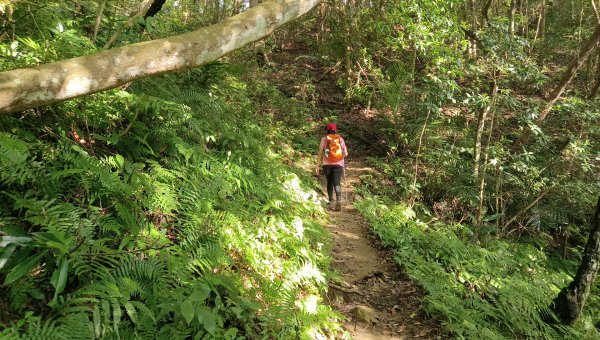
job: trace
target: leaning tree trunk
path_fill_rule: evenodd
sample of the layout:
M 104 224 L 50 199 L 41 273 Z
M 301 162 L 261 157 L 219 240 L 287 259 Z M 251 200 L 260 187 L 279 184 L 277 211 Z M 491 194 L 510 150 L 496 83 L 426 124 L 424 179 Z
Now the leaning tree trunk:
M 593 98 L 596 97 L 600 89 L 600 53 L 597 53 L 597 56 L 595 66 L 595 81 L 593 86 L 587 97 L 588 100 Z M 600 19 L 599 17 L 599 21 L 600 23 Z
M 482 16 L 484 20 L 486 25 L 489 27 L 491 24 L 489 17 L 489 12 L 493 2 L 493 0 L 488 0 L 484 6 L 482 10 Z
M 144 15 L 144 19 L 146 19 L 149 17 L 154 17 L 162 8 L 166 1 L 167 0 L 154 0 L 148 10 Z
M 554 90 L 550 98 L 541 112 L 539 116 L 534 122 L 538 125 L 542 123 L 550 112 L 555 104 L 572 80 L 577 72 L 586 61 L 600 41 L 600 25 L 598 25 L 593 34 L 585 43 L 582 47 L 577 56 L 564 74 L 560 82 Z M 515 142 L 511 148 L 511 151 L 519 150 L 520 146 L 528 142 L 531 136 L 531 129 L 526 128 Z
M 551 308 L 563 323 L 571 325 L 576 321 L 581 314 L 593 283 L 600 268 L 600 196 L 595 211 L 592 221 L 591 231 L 584 251 L 584 256 L 574 279 L 569 286 L 562 289 L 559 294 L 552 302 Z
M 181 35 L 119 47 L 89 55 L 0 73 L 0 113 L 14 112 L 59 102 L 69 99 L 113 88 L 141 78 L 172 72 L 186 70 L 209 63 L 241 47 L 265 37 L 284 24 L 303 15 L 313 8 L 321 0 L 270 0 L 220 23 Z

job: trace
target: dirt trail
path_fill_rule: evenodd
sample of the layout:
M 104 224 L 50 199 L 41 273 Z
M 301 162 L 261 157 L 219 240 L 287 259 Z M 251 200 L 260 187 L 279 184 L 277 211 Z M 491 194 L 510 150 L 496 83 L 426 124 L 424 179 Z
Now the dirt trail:
M 346 170 L 346 181 L 343 185 L 344 206 L 341 212 L 330 212 L 331 222 L 328 226 L 333 236 L 333 267 L 339 275 L 339 280 L 331 283 L 328 295 L 329 304 L 347 316 L 348 320 L 344 327 L 354 339 L 385 339 L 442 338 L 440 325 L 428 318 L 420 310 L 423 290 L 402 273 L 394 262 L 392 253 L 381 249 L 367 227 L 361 215 L 352 206 L 355 197 L 353 189 L 359 182 L 359 176 L 374 171 L 358 158 L 352 158 Z M 346 138 L 352 155 L 368 150 L 370 155 L 378 154 L 379 136 L 376 111 L 358 106 L 348 107 L 344 99 L 344 90 L 338 86 L 337 80 L 343 76 L 338 64 L 329 63 L 313 55 L 311 48 L 300 41 L 294 41 L 280 46 L 281 50 L 271 55 L 267 72 L 281 93 L 311 104 L 314 108 L 311 119 L 321 122 L 323 127 L 333 112 L 337 115 L 341 133 Z M 320 139 L 322 135 L 322 128 L 315 132 L 314 137 Z M 324 179 L 321 175 L 321 185 L 325 188 Z M 311 165 L 307 170 L 313 170 Z
M 357 198 L 352 188 L 359 182 L 359 176 L 374 171 L 359 160 L 351 160 L 346 170 L 346 183 L 342 182 L 344 203 L 342 211 L 330 213 L 331 222 L 328 226 L 333 236 L 333 266 L 340 276 L 340 281 L 330 283 L 328 298 L 331 305 L 349 318 L 344 327 L 354 339 L 409 339 L 416 338 L 431 339 L 440 337 L 440 327 L 420 311 L 420 299 L 423 295 L 422 290 L 400 271 L 398 267 L 393 261 L 393 254 L 378 247 L 364 220 L 357 210 L 351 204 Z

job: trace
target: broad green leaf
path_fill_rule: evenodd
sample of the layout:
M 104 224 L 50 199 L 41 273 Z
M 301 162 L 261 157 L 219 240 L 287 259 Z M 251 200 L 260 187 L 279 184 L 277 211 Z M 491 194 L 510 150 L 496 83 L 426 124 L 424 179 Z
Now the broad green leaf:
M 10 244 L 22 244 L 30 242 L 32 239 L 31 237 L 15 236 L 3 236 L 0 241 L 0 248 L 5 247 Z
M 6 248 L 0 250 L 0 269 L 2 269 L 14 251 L 16 247 L 16 244 L 12 243 L 13 244 L 9 244 Z
M 68 241 L 65 239 L 64 235 L 60 234 L 59 232 L 55 233 L 49 232 L 36 232 L 38 233 L 33 233 L 36 238 L 40 240 L 46 247 L 58 249 L 63 253 L 68 253 L 69 247 Z
M 68 259 L 64 258 L 59 262 L 59 268 L 56 269 L 53 275 L 53 280 L 54 278 L 54 274 L 57 274 L 57 278 L 55 282 L 53 284 L 55 288 L 55 292 L 54 299 L 56 299 L 59 293 L 60 294 L 64 289 L 66 284 L 68 273 Z
M 195 314 L 195 312 L 194 308 L 192 304 L 189 300 L 185 300 L 180 306 L 182 314 L 188 324 L 191 322 Z
M 39 260 L 45 256 L 48 250 L 44 250 L 36 255 L 20 263 L 11 269 L 12 270 L 8 273 L 4 282 L 5 285 L 11 284 L 23 276 L 27 274 L 37 265 Z
M 483 221 L 489 222 L 490 221 L 494 221 L 498 219 L 504 215 L 503 213 L 498 213 L 500 214 L 495 214 L 488 216 L 487 215 L 484 219 L 483 217 Z
M 35 299 L 40 300 L 44 300 L 45 298 L 45 294 L 44 296 L 43 292 L 36 288 L 30 288 L 32 289 L 27 289 L 26 291 L 29 295 Z
M 125 160 L 123 156 L 119 154 L 116 154 L 115 157 L 115 161 L 119 168 L 123 168 L 123 166 L 125 162 Z
M 225 332 L 224 337 L 226 339 L 236 339 L 236 336 L 239 330 L 238 329 L 234 327 L 229 329 Z
M 29 237 L 29 234 L 25 232 L 18 227 L 13 225 L 7 224 L 2 224 L 1 227 L 4 234 L 11 236 L 16 236 L 25 237 L 29 238 L 29 241 L 31 241 L 31 237 Z M 8 195 L 11 197 L 13 196 Z
M 60 272 L 59 268 L 56 268 L 53 272 L 53 273 L 50 280 L 50 284 L 56 289 L 56 287 L 58 283 L 58 278 L 60 274 Z
M 202 302 L 207 298 L 209 297 L 210 293 L 210 289 L 207 285 L 203 284 L 201 285 L 196 287 L 190 297 L 190 301 L 197 302 Z
M 214 335 L 214 333 L 216 329 L 216 316 L 211 311 L 204 309 L 199 309 L 198 312 L 198 320 L 202 323 L 204 327 L 210 334 Z

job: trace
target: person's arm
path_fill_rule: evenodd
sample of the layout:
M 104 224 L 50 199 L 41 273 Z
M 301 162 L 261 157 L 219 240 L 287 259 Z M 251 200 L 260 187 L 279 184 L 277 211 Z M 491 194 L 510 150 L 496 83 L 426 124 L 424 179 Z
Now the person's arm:
M 346 144 L 344 139 L 342 137 L 343 146 L 343 150 L 344 158 L 347 158 L 348 156 L 348 152 Z
M 319 148 L 316 165 L 316 167 L 315 171 L 316 175 L 319 175 L 319 173 L 322 161 L 323 153 L 323 148 L 322 143 L 320 143 Z

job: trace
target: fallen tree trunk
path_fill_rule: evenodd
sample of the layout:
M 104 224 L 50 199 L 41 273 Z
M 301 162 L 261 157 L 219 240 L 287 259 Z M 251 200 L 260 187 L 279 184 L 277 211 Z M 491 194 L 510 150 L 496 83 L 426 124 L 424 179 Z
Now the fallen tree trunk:
M 0 113 L 16 112 L 31 108 L 47 105 L 117 87 L 137 79 L 170 72 L 187 70 L 211 62 L 247 44 L 265 37 L 284 24 L 301 16 L 314 7 L 321 0 L 270 0 L 220 23 L 185 34 L 152 41 L 133 44 L 100 52 L 85 56 L 0 73 Z

